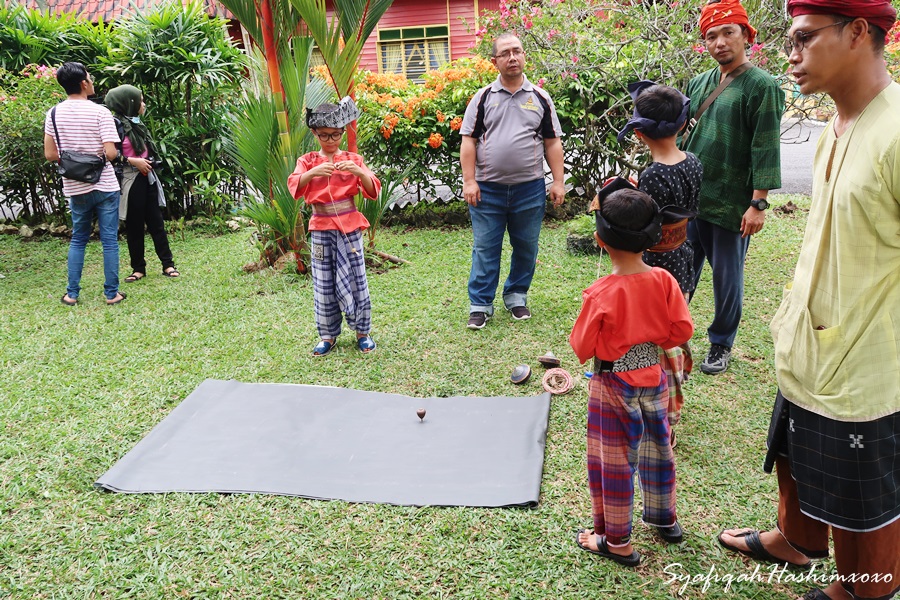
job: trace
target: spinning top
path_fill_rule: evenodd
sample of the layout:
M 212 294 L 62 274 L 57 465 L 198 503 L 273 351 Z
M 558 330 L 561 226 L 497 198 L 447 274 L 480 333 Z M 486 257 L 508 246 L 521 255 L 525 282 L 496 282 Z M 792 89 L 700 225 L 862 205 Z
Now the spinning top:
M 542 356 L 538 357 L 538 362 L 546 368 L 558 367 L 560 364 L 560 360 L 554 355 L 552 351 L 548 351 Z
M 426 409 L 422 408 L 418 408 L 420 409 L 417 409 L 416 414 L 422 423 L 426 414 Z
M 522 384 L 526 382 L 529 378 L 531 374 L 531 369 L 527 364 L 523 364 L 514 368 L 510 378 L 513 384 Z

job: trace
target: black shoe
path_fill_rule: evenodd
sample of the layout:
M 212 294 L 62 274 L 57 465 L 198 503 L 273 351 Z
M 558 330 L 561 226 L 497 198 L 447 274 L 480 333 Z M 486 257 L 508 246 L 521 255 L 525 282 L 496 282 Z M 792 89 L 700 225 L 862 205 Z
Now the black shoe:
M 683 542 L 683 531 L 678 522 L 676 521 L 672 527 L 656 527 L 657 530 L 661 537 L 668 543 L 673 544 L 677 544 Z
M 482 329 L 491 316 L 484 312 L 471 312 L 467 324 L 468 329 L 478 330 Z
M 731 349 L 725 346 L 717 344 L 711 344 L 710 349 L 706 358 L 701 364 L 700 369 L 702 373 L 713 375 L 726 371 L 729 365 L 731 357 Z
M 525 306 L 516 306 L 509 309 L 513 318 L 516 320 L 526 320 L 531 318 L 531 313 L 529 309 Z

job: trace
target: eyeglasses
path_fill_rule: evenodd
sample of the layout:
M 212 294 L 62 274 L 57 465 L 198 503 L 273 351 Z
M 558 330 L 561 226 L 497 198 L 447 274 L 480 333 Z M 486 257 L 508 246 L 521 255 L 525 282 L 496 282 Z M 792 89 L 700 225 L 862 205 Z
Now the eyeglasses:
M 813 38 L 815 33 L 828 28 L 836 26 L 846 26 L 850 21 L 839 21 L 807 32 L 801 31 L 796 31 L 793 35 L 786 38 L 783 48 L 786 54 L 789 56 L 795 51 L 800 52 L 804 51 L 805 44 Z
M 315 133 L 319 140 L 324 141 L 339 141 L 342 137 L 344 132 L 342 130 L 341 132 L 331 133 Z
M 520 48 L 515 48 L 498 53 L 493 57 L 500 59 L 507 59 L 513 56 L 518 58 L 524 55 L 524 50 Z

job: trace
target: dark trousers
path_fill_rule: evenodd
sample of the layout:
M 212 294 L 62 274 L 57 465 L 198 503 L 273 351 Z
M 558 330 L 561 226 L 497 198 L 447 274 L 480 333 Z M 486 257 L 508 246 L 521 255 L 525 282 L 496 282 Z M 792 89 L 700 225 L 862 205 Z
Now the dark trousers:
M 801 513 L 796 483 L 787 458 L 780 455 L 776 460 L 779 491 L 778 527 L 790 544 L 809 557 L 820 558 L 828 555 L 829 531 L 834 544 L 835 563 L 838 574 L 844 577 L 843 587 L 857 599 L 889 599 L 900 590 L 900 519 L 877 530 L 868 532 L 856 532 L 839 529 Z M 857 581 L 852 581 L 855 573 Z M 877 576 L 880 581 L 872 581 Z
M 145 245 L 144 230 L 145 226 L 152 239 L 156 253 L 162 264 L 163 271 L 175 265 L 165 230 L 163 216 L 158 203 L 158 197 L 155 185 L 151 186 L 146 176 L 138 174 L 129 191 L 127 199 L 128 203 L 126 219 L 126 236 L 132 271 L 146 273 L 146 262 L 144 256 Z
M 708 261 L 712 269 L 712 278 L 715 312 L 713 320 L 708 329 L 709 342 L 732 348 L 741 319 L 744 284 L 744 264 L 751 237 L 742 238 L 740 232 L 733 232 L 700 219 L 695 219 L 688 224 L 688 237 L 694 252 L 695 291 L 699 281 L 704 262 Z

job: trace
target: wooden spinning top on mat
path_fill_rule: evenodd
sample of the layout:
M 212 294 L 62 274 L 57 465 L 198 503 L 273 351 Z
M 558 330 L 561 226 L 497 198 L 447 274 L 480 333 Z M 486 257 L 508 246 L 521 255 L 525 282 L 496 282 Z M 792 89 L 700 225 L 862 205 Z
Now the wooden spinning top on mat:
M 416 412 L 417 415 L 420 420 L 422 423 L 424 419 L 426 414 L 426 409 L 424 408 L 418 408 Z

